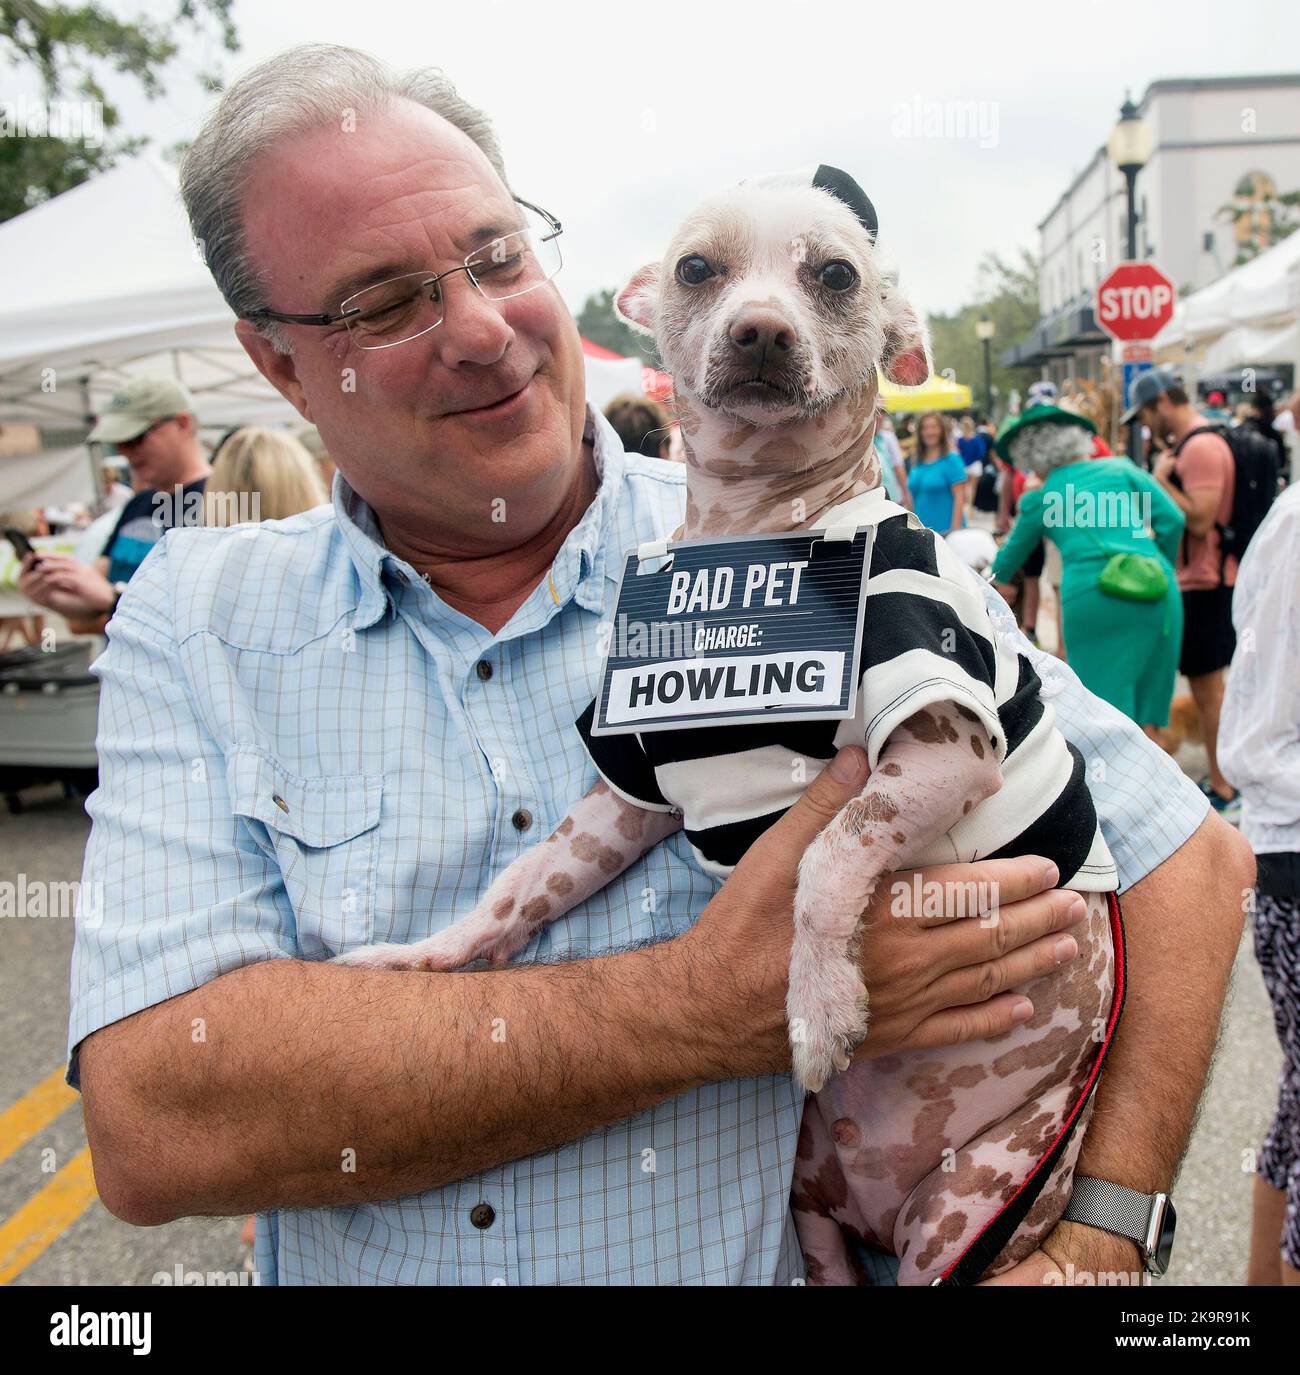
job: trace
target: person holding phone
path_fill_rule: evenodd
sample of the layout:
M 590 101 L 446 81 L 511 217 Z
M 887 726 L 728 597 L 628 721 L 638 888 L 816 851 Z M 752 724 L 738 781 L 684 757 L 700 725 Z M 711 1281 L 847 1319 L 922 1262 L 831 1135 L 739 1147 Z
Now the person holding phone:
M 126 504 L 99 558 L 89 565 L 66 555 L 25 556 L 18 588 L 33 601 L 64 616 L 75 631 L 99 630 L 113 613 L 127 583 L 166 529 L 183 521 L 191 509 L 202 519 L 201 495 L 210 469 L 198 436 L 195 407 L 188 389 L 170 377 L 141 375 L 120 388 L 88 437 L 91 442 L 113 443 L 130 465 L 136 493 Z

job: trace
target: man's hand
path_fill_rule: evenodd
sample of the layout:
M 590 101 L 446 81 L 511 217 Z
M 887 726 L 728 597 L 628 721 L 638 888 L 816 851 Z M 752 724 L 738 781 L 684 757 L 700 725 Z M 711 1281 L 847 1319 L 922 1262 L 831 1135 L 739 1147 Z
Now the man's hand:
M 24 559 L 18 583 L 19 590 L 34 602 L 72 619 L 87 619 L 105 615 L 114 608 L 116 593 L 111 583 L 97 570 L 66 555 L 33 553 Z
M 855 1059 L 992 1037 L 1032 1015 L 1030 999 L 1007 991 L 1055 969 L 1078 951 L 1077 941 L 1061 932 L 1084 917 L 1087 907 L 1077 894 L 1051 890 L 1059 875 L 1046 859 L 1031 856 L 897 873 L 878 885 L 860 932 L 860 957 L 871 1006 L 871 1028 Z M 691 930 L 677 940 L 687 982 L 696 992 L 703 1016 L 701 1034 L 715 1034 L 734 1076 L 781 1072 L 792 1064 L 784 1016 L 793 923 L 792 910 L 799 860 L 818 831 L 867 783 L 866 753 L 849 746 L 813 782 L 793 808 L 752 846 Z M 952 910 L 971 894 L 981 895 L 977 912 Z
M 1165 485 L 1169 484 L 1176 465 L 1177 460 L 1172 452 L 1166 449 L 1161 449 L 1153 461 L 1152 473 L 1156 480 Z
M 1135 1287 L 1143 1283 L 1144 1269 L 1137 1246 L 1129 1239 L 1078 1223 L 1062 1221 L 1044 1241 L 1041 1247 L 1013 1268 L 993 1278 L 981 1281 L 980 1286 L 1044 1286 L 1060 1287 L 1097 1286 L 1100 1276 L 1125 1276 L 1123 1280 L 1106 1279 L 1108 1284 L 1125 1283 Z

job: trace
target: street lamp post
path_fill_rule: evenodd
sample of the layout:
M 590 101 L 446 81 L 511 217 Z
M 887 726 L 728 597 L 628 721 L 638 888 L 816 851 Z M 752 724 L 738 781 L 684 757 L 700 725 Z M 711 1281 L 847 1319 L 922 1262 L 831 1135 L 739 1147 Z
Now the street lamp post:
M 1112 131 L 1107 146 L 1111 162 L 1125 177 L 1127 204 L 1127 232 L 1126 257 L 1131 261 L 1138 258 L 1137 237 L 1136 179 L 1139 172 L 1149 159 L 1152 149 L 1152 135 L 1128 93 L 1120 112 L 1120 119 Z M 1129 428 L 1128 454 L 1135 463 L 1141 459 L 1141 422 L 1135 418 Z
M 977 337 L 982 343 L 983 351 L 985 404 L 985 412 L 991 424 L 993 418 L 993 399 L 991 375 L 991 342 L 996 332 L 996 324 L 983 313 L 976 324 Z

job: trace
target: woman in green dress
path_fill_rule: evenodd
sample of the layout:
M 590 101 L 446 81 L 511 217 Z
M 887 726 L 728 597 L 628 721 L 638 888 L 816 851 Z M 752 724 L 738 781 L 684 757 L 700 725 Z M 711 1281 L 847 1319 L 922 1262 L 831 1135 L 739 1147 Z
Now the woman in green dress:
M 1008 601 L 1014 593 L 1009 581 L 1044 536 L 1060 551 L 1063 570 L 1060 592 L 1062 634 L 1070 664 L 1085 685 L 1155 736 L 1156 728 L 1167 726 L 1183 630 L 1182 603 L 1174 573 L 1174 561 L 1184 526 L 1184 515 L 1150 476 L 1124 457 L 1091 459 L 1093 424 L 1085 417 L 1050 405 L 1031 408 L 1003 431 L 996 448 L 1006 461 L 1038 475 L 1043 483 L 1021 495 L 1018 518 L 992 566 L 991 577 Z M 1133 554 L 1156 560 L 1168 585 L 1159 600 L 1134 600 L 1102 590 L 1098 580 L 1114 554 Z M 1157 582 L 1154 566 L 1142 570 Z

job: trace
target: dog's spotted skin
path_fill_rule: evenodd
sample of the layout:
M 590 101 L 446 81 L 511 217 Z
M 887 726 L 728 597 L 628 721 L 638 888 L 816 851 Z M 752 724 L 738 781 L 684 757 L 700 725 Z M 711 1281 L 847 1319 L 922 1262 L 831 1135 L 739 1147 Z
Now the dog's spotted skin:
M 600 779 L 545 840 L 519 858 L 492 883 L 469 914 L 433 936 L 414 944 L 380 944 L 357 948 L 338 957 L 334 962 L 361 968 L 448 971 L 483 958 L 500 967 L 543 927 L 586 900 L 653 846 L 681 827 L 680 816 L 636 808 L 614 792 Z
M 881 877 L 915 864 L 963 816 L 1001 785 L 994 752 L 978 718 L 962 706 L 941 702 L 904 720 L 885 744 L 868 783 L 811 845 L 800 864 L 787 1006 L 796 1073 L 820 1093 L 808 1099 L 794 1172 L 792 1204 L 811 1283 L 864 1283 L 845 1243 L 847 1233 L 900 1257 L 900 1283 L 925 1283 L 943 1271 L 1012 1195 L 1055 1139 L 1091 1068 L 1110 1003 L 1114 966 L 1105 895 L 1087 894 L 1091 917 L 1075 960 L 1029 986 L 1036 1012 L 1028 1021 L 990 1041 L 853 1063 L 836 1075 L 866 1030 L 868 1008 L 856 958 L 861 918 Z M 653 336 L 672 375 L 689 474 L 685 522 L 674 538 L 720 537 L 813 527 L 833 507 L 880 484 L 873 440 L 877 404 L 877 362 L 891 381 L 916 384 L 928 374 L 923 332 L 915 314 L 877 270 L 870 243 L 848 208 L 818 189 L 753 187 L 706 204 L 680 228 L 663 262 L 639 270 L 618 297 L 620 313 Z M 546 841 L 506 868 L 467 917 L 418 945 L 363 948 L 339 957 L 341 963 L 380 968 L 454 969 L 479 958 L 499 964 L 683 824 L 677 814 L 642 811 L 598 781 Z M 1001 1271 L 1028 1255 L 1061 1216 L 1083 1130 L 1081 1123 L 1035 1205 L 991 1270 Z M 855 301 L 830 300 L 808 284 L 807 265 L 830 256 L 853 263 L 862 280 Z M 706 254 L 727 269 L 701 291 L 674 278 L 672 267 L 687 253 Z M 769 389 L 738 386 L 756 375 Z
M 1090 1072 L 1111 1002 L 1114 962 L 1105 894 L 1087 893 L 1088 920 L 1074 930 L 1081 953 L 1054 973 L 1025 986 L 1035 1005 L 1029 1021 L 990 1040 L 860 1062 L 832 1079 L 804 1113 L 791 1201 L 811 1284 L 866 1284 L 846 1242 L 846 1233 L 900 1258 L 899 1284 L 929 1284 L 957 1258 L 1014 1193 L 1051 1146 Z M 1068 1199 L 1073 1169 L 1090 1111 L 1090 1104 L 1035 1205 L 989 1272 L 995 1275 L 1026 1258 L 1054 1227 Z

